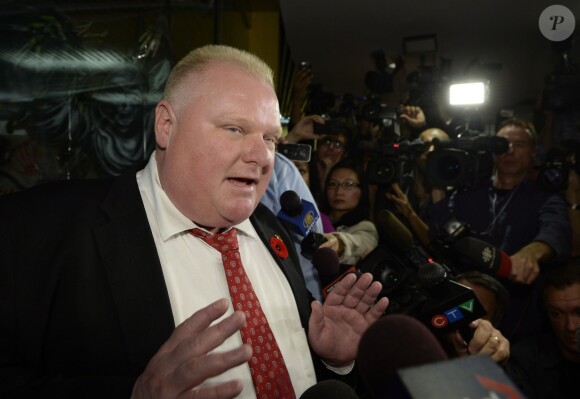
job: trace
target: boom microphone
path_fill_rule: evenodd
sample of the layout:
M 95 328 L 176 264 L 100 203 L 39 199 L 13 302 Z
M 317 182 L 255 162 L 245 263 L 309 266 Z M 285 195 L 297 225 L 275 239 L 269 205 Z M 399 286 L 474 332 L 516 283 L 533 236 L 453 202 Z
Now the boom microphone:
M 470 268 L 490 275 L 507 278 L 511 275 L 512 264 L 511 260 L 507 254 L 496 247 L 482 240 L 471 237 L 464 237 L 457 240 L 451 245 L 454 251 L 462 257 L 463 262 L 457 262 L 461 264 L 468 264 Z
M 339 275 L 340 264 L 338 256 L 335 251 L 330 248 L 319 248 L 313 252 L 312 261 L 313 266 L 318 272 L 320 280 L 322 286 L 326 285 L 335 279 Z
M 319 218 L 320 217 L 313 204 L 300 198 L 297 193 L 291 190 L 287 190 L 280 197 L 281 210 L 278 212 L 277 216 L 289 225 L 292 230 L 305 237 L 309 234 Z
M 300 397 L 300 399 L 324 399 L 328 398 L 337 399 L 358 399 L 358 395 L 356 393 L 350 386 L 343 382 L 338 380 L 324 380 L 308 388 Z
M 384 229 L 388 242 L 393 244 L 400 250 L 404 252 L 413 245 L 414 240 L 411 232 L 407 228 L 391 211 L 385 209 L 379 212 L 378 218 L 381 225 Z
M 357 270 L 356 266 L 351 266 L 345 270 L 341 270 L 339 259 L 335 251 L 329 248 L 319 248 L 313 253 L 312 261 L 314 266 L 318 271 L 322 287 L 322 295 L 324 300 L 328 295 L 345 276 L 350 273 L 355 273 L 358 275 L 362 274 Z
M 384 316 L 371 325 L 363 334 L 360 340 L 355 364 L 359 371 L 362 379 L 372 397 L 376 399 L 382 398 L 397 397 L 396 393 L 401 389 L 400 384 L 397 380 L 397 373 L 399 369 L 445 360 L 447 356 L 436 337 L 419 321 L 409 316 L 401 314 L 390 314 Z
M 416 268 L 419 268 L 425 264 L 431 262 L 431 258 L 429 255 L 423 248 L 416 244 L 412 233 L 407 228 L 391 211 L 385 209 L 380 212 L 378 216 L 381 225 L 385 231 L 385 235 L 389 243 L 393 244 L 404 256 L 406 260 L 410 261 Z

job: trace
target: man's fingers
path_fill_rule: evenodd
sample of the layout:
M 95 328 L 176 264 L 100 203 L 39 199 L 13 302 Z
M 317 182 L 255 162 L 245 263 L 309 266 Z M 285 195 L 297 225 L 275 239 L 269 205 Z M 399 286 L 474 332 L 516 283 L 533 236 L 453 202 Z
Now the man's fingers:
M 228 308 L 229 304 L 226 299 L 222 298 L 199 310 L 179 325 L 176 328 L 169 339 L 161 348 L 159 352 L 164 352 L 173 351 L 176 346 L 183 340 L 196 334 L 208 328 L 212 322 L 224 315 Z
M 169 339 L 149 363 L 145 371 L 139 378 L 133 392 L 158 392 L 156 396 L 176 397 L 182 393 L 199 385 L 208 378 L 222 373 L 229 369 L 245 362 L 251 357 L 251 348 L 245 345 L 224 353 L 210 353 L 229 337 L 238 332 L 245 322 L 245 316 L 243 312 L 238 311 L 209 327 L 207 325 L 221 316 L 227 308 L 227 301 L 220 300 L 202 309 L 189 318 L 176 329 Z
M 230 351 L 222 352 L 217 352 L 198 357 L 192 358 L 175 369 L 170 377 L 177 386 L 183 386 L 189 389 L 199 385 L 209 378 L 219 375 L 232 368 L 242 364 L 248 362 L 252 354 L 251 348 L 247 345 L 243 345 Z
M 336 305 L 342 304 L 348 308 L 355 309 L 360 313 L 365 314 L 374 304 L 374 302 L 382 289 L 382 285 L 378 282 L 373 282 L 372 274 L 365 273 L 356 279 L 356 275 L 352 274 L 345 276 L 337 286 L 333 290 L 327 299 L 329 304 Z M 379 308 L 386 307 L 383 301 Z M 334 292 L 335 296 L 331 297 Z
M 231 315 L 212 326 L 194 335 L 188 337 L 179 342 L 179 343 L 172 352 L 172 356 L 177 359 L 181 358 L 185 361 L 186 359 L 198 356 L 202 356 L 211 351 L 223 343 L 228 338 L 239 331 L 245 322 L 245 317 L 244 313 L 240 311 L 236 311 Z

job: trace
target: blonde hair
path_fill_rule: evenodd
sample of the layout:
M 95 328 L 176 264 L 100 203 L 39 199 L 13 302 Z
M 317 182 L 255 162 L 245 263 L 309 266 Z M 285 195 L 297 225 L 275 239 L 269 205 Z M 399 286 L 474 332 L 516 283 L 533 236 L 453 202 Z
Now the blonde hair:
M 258 79 L 267 83 L 274 89 L 274 84 L 273 71 L 262 59 L 251 53 L 232 47 L 224 45 L 208 45 L 194 49 L 190 52 L 175 65 L 170 74 L 167 81 L 164 92 L 164 98 L 171 102 L 177 98 L 180 92 L 184 89 L 182 83 L 190 73 L 202 73 L 210 64 L 222 62 L 234 64 Z

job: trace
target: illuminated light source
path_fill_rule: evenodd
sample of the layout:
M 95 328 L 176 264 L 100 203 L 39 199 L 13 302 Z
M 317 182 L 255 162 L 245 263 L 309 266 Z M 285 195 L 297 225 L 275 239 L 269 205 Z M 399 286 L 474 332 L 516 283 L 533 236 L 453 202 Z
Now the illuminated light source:
M 450 85 L 449 90 L 449 105 L 479 105 L 484 104 L 487 99 L 487 85 L 483 82 L 471 82 L 469 83 L 459 83 Z

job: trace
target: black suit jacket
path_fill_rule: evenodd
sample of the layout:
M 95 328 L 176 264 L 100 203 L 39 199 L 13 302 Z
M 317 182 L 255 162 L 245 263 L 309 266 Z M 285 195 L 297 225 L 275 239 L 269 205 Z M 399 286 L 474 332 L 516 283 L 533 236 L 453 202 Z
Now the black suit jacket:
M 133 384 L 150 359 L 175 328 L 169 299 L 159 259 L 134 174 L 130 174 L 117 179 L 50 183 L 0 199 L 0 397 L 129 397 Z M 287 245 L 290 255 L 285 261 L 274 255 L 268 240 L 277 233 L 287 243 L 293 242 L 287 232 L 270 211 L 260 205 L 251 217 L 252 223 L 286 276 L 293 292 L 303 327 L 307 329 L 312 297 L 306 289 L 294 245 Z M 324 378 L 325 369 L 313 355 L 318 378 Z

